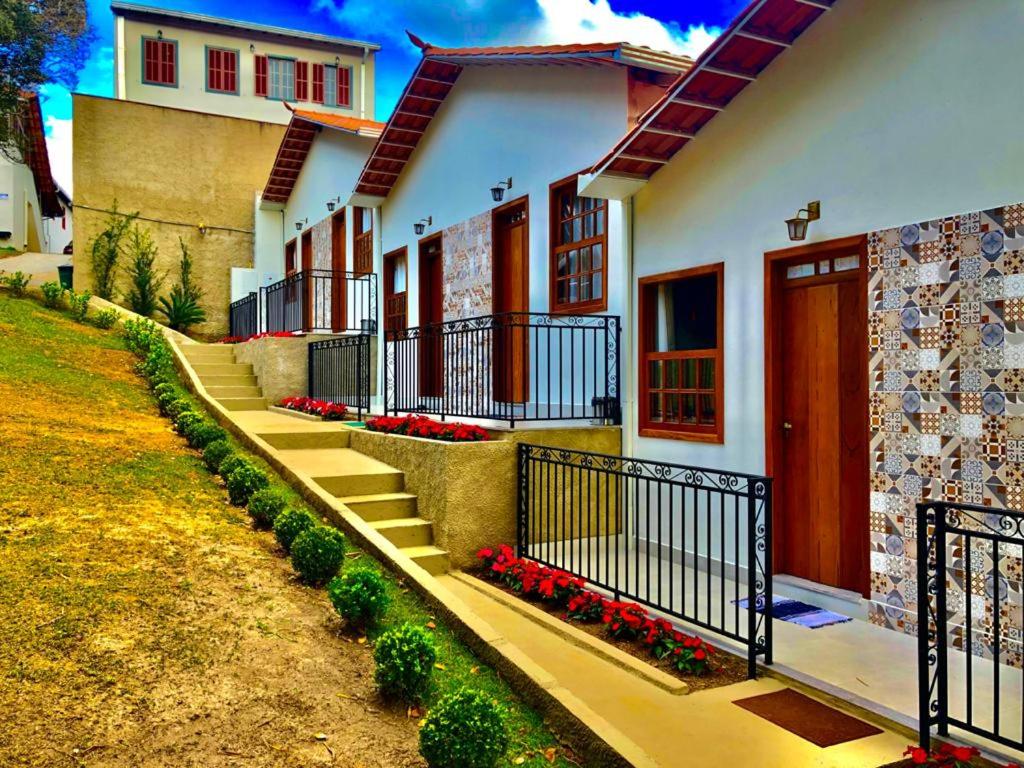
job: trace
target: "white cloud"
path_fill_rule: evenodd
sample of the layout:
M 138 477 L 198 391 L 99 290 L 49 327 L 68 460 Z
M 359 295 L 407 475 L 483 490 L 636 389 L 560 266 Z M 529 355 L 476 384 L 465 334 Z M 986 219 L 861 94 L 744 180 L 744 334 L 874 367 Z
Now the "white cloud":
M 45 120 L 46 140 L 52 175 L 57 183 L 73 196 L 72 159 L 72 121 L 48 116 Z

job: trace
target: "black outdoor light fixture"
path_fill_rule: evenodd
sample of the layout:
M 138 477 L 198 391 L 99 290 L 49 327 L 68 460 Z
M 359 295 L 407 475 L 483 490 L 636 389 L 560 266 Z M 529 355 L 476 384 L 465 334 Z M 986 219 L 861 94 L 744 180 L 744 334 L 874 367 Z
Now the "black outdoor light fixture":
M 512 177 L 508 177 L 508 179 L 497 183 L 491 190 L 492 197 L 495 202 L 500 202 L 503 200 L 505 189 L 512 189 Z
M 786 220 L 790 240 L 795 241 L 801 241 L 806 238 L 808 223 L 820 219 L 820 201 L 814 201 L 808 203 L 806 208 L 800 209 L 795 217 Z
M 305 224 L 308 223 L 308 217 L 304 220 L 295 222 L 295 230 L 301 232 Z
M 326 205 L 329 212 L 333 212 L 338 204 L 340 203 L 340 196 L 332 200 L 327 201 Z
M 424 234 L 426 226 L 432 226 L 432 216 L 429 216 L 424 219 L 422 219 L 414 224 L 414 228 L 415 234 L 420 235 Z

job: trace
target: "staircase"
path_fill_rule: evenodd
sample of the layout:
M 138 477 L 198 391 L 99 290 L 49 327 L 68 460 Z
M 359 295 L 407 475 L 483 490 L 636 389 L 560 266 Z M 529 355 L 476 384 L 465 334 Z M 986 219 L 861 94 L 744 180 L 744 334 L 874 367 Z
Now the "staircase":
M 264 414 L 237 413 L 236 419 L 243 428 L 253 432 L 278 451 L 279 458 L 291 469 L 309 476 L 322 488 L 358 515 L 402 552 L 434 576 L 449 570 L 449 554 L 434 545 L 433 524 L 417 515 L 417 497 L 405 491 L 405 473 L 350 448 L 350 432 L 333 424 L 312 422 L 266 411 L 268 406 L 251 365 L 236 363 L 232 345 L 196 345 L 181 348 L 209 394 L 231 412 L 260 411 Z

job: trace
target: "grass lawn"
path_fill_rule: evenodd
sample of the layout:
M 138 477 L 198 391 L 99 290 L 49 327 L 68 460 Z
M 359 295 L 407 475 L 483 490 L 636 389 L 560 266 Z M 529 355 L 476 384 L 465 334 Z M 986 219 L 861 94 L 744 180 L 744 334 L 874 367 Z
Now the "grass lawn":
M 345 633 L 324 592 L 299 585 L 271 534 L 254 532 L 244 511 L 228 505 L 226 492 L 161 416 L 117 334 L 76 324 L 62 314 L 0 292 L 0 707 L 0 766 L 339 766 L 368 768 L 425 765 L 418 753 L 418 713 L 380 701 L 373 684 L 372 640 Z M 512 748 L 502 765 L 570 765 L 570 759 L 535 713 L 518 702 L 506 685 L 472 656 L 442 625 L 435 630 L 440 663 L 427 705 L 462 682 L 483 690 L 509 707 Z M 391 581 L 394 604 L 386 621 L 430 622 L 432 618 L 414 595 Z

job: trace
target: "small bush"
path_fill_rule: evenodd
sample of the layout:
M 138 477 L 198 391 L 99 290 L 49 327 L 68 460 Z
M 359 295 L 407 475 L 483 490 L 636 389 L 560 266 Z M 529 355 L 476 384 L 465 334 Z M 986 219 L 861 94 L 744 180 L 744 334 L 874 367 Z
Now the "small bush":
M 171 419 L 176 421 L 178 416 L 183 412 L 193 410 L 192 404 L 189 400 L 183 397 L 179 397 L 168 404 L 166 409 L 166 413 Z
M 283 512 L 287 505 L 287 501 L 282 490 L 278 488 L 270 487 L 257 491 L 250 497 L 247 508 L 256 528 L 265 530 L 272 528 L 278 516 Z
M 94 317 L 92 322 L 99 328 L 105 330 L 112 328 L 117 322 L 119 318 L 119 314 L 114 308 L 107 308 L 99 311 Z
M 178 390 L 172 382 L 162 382 L 153 387 L 153 395 L 159 399 L 163 395 L 167 393 L 173 393 Z
M 130 318 L 123 323 L 123 333 L 129 350 L 139 356 L 146 356 L 154 345 L 163 342 L 162 332 L 157 324 L 150 320 L 144 319 L 137 320 Z
M 264 488 L 269 485 L 269 479 L 264 471 L 260 469 L 247 460 L 243 460 L 243 463 L 236 467 L 229 473 L 224 476 L 231 503 L 237 506 L 245 506 L 253 493 Z
M 213 442 L 226 439 L 227 434 L 225 430 L 206 418 L 188 428 L 184 434 L 190 446 L 195 449 L 202 450 L 208 445 Z
M 172 403 L 184 397 L 183 391 L 171 384 L 168 385 L 173 387 L 168 391 L 163 392 L 157 396 L 157 401 L 160 411 L 164 416 L 169 415 L 169 409 Z
M 203 449 L 203 459 L 208 469 L 212 473 L 218 473 L 222 462 L 228 457 L 233 454 L 233 450 L 227 439 L 220 439 L 210 443 Z
M 152 383 L 159 379 L 160 381 L 167 380 L 173 373 L 173 355 L 169 347 L 165 344 L 154 344 L 146 355 L 144 360 L 138 367 L 139 372 Z
M 130 258 L 127 271 L 130 284 L 130 288 L 125 297 L 132 311 L 144 317 L 152 315 L 157 305 L 157 297 L 165 276 L 159 274 L 155 266 L 158 253 L 158 249 L 148 231 L 137 224 L 128 232 L 127 247 Z
M 58 282 L 53 281 L 49 281 L 43 283 L 40 287 L 42 293 L 45 306 L 52 308 L 57 308 L 61 305 L 65 290 Z
M 186 410 L 179 413 L 174 422 L 176 431 L 182 435 L 186 435 L 189 428 L 203 420 L 203 416 L 199 413 L 193 410 Z
M 91 298 L 91 294 L 87 291 L 78 293 L 73 290 L 68 290 L 68 305 L 71 312 L 72 316 L 77 322 L 84 323 L 87 317 Z
M 225 457 L 218 466 L 217 471 L 220 476 L 224 479 L 239 466 L 250 463 L 243 455 L 232 451 L 231 454 Z
M 314 585 L 321 585 L 337 575 L 344 561 L 345 547 L 345 539 L 341 531 L 331 526 L 317 525 L 301 533 L 294 539 L 291 549 L 291 558 L 293 567 L 304 583 Z
M 20 270 L 10 274 L 0 272 L 0 285 L 6 285 L 14 296 L 19 297 L 23 295 L 30 282 L 32 275 L 27 275 Z
M 376 682 L 382 694 L 409 702 L 418 701 L 425 693 L 429 685 L 433 667 L 436 661 L 436 653 L 433 637 L 424 629 L 407 622 L 384 633 L 378 638 L 374 652 Z
M 370 567 L 356 567 L 331 580 L 327 588 L 328 595 L 336 611 L 351 624 L 358 627 L 376 624 L 387 608 L 390 602 L 387 592 L 385 580 L 379 572 Z
M 279 514 L 273 525 L 273 531 L 279 543 L 285 551 L 289 551 L 295 539 L 306 530 L 318 525 L 319 521 L 309 512 L 303 509 L 287 509 Z
M 431 768 L 492 768 L 507 751 L 509 743 L 504 711 L 502 707 L 479 691 L 463 688 L 444 697 L 430 710 L 420 731 L 420 752 Z

